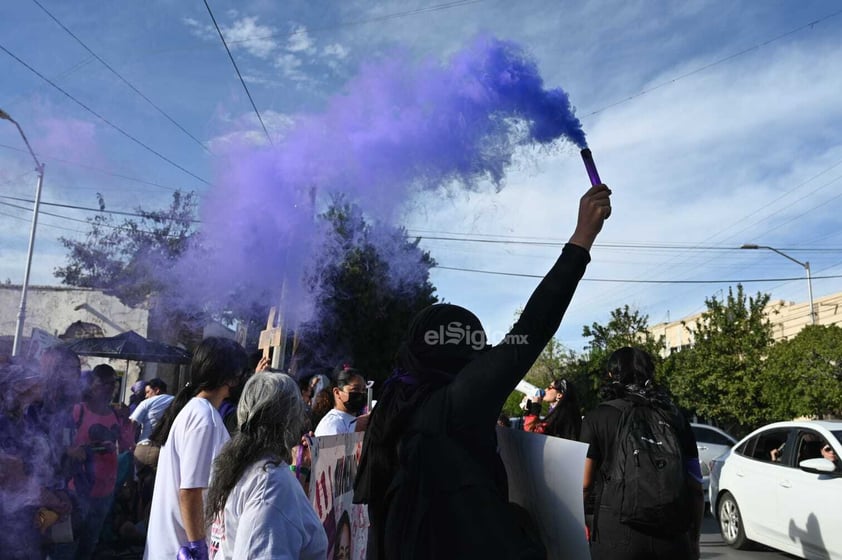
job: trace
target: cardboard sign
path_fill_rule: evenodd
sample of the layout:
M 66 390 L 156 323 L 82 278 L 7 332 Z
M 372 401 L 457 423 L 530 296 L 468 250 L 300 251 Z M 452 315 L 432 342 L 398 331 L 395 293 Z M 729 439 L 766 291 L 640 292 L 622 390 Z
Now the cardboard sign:
M 588 446 L 583 443 L 505 428 L 497 427 L 500 453 L 508 473 L 509 499 L 527 509 L 535 521 L 550 558 L 562 558 L 574 560 L 590 560 L 589 546 L 586 538 L 582 490 L 585 458 Z M 312 450 L 311 502 L 327 533 L 329 544 L 329 559 L 335 558 L 338 552 L 347 552 L 346 558 L 353 560 L 365 560 L 369 523 L 366 505 L 352 504 L 354 482 L 362 448 L 363 432 L 315 438 Z
M 327 534 L 329 543 L 328 554 L 329 559 L 340 557 L 352 560 L 365 560 L 366 554 L 369 523 L 367 508 L 364 504 L 352 504 L 353 486 L 362 450 L 363 432 L 352 433 L 314 438 L 314 444 L 312 448 L 310 499 Z
M 46 349 L 56 345 L 61 344 L 62 341 L 48 332 L 38 328 L 33 328 L 31 334 L 29 346 L 25 355 L 30 359 L 37 362 Z
M 498 447 L 508 474 L 509 499 L 527 509 L 536 523 L 548 553 L 548 558 L 562 558 L 574 560 L 590 560 L 589 545 L 586 538 L 582 489 L 584 466 L 588 445 L 574 441 L 502 427 L 498 427 Z

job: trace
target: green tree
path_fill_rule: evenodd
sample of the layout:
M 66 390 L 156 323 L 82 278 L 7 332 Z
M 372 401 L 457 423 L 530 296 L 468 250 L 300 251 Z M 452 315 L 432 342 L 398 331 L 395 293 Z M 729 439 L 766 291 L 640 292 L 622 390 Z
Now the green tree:
M 721 300 L 713 296 L 705 300 L 706 308 L 696 325 L 684 325 L 693 340 L 693 347 L 673 354 L 662 369 L 663 378 L 676 399 L 678 405 L 703 417 L 716 420 L 734 432 L 767 421 L 770 417 L 762 393 L 764 381 L 764 361 L 773 342 L 771 325 L 764 312 L 770 295 L 759 293 L 754 297 L 747 297 L 742 286 L 738 284 L 736 293 L 729 287 L 728 295 Z
M 211 310 L 187 307 L 172 287 L 166 273 L 187 250 L 201 248 L 196 227 L 197 198 L 195 192 L 185 193 L 179 190 L 173 193 L 169 206 L 161 210 L 134 209 L 137 216 L 117 220 L 105 212 L 88 219 L 89 229 L 83 239 L 59 238 L 67 250 L 66 265 L 55 268 L 53 273 L 63 284 L 98 289 L 115 296 L 128 306 L 148 304 L 152 315 L 149 334 L 159 339 L 186 344 L 189 348 L 201 340 L 201 327 L 206 324 Z M 97 194 L 100 209 L 104 211 L 106 206 L 103 196 Z
M 552 381 L 562 378 L 566 379 L 575 386 L 574 390 L 578 391 L 581 384 L 576 367 L 577 357 L 574 351 L 565 347 L 561 342 L 552 337 L 524 378 L 524 380 L 541 389 L 546 388 Z M 513 391 L 504 405 L 503 411 L 510 416 L 520 416 L 524 413 L 519 406 L 525 394 L 518 391 Z M 549 405 L 545 405 L 545 412 Z
M 167 287 L 161 280 L 160 270 L 167 270 L 195 239 L 195 227 L 196 197 L 195 192 L 185 193 L 175 190 L 168 208 L 152 211 L 136 208 L 137 217 L 125 218 L 119 223 L 109 214 L 98 214 L 87 220 L 90 229 L 83 240 L 61 237 L 60 242 L 68 251 L 66 265 L 54 269 L 54 275 L 67 285 L 100 289 L 118 297 L 125 304 L 135 306 L 142 303 L 152 294 L 165 291 Z M 99 208 L 105 211 L 105 201 L 98 193 Z
M 626 305 L 612 311 L 608 323 L 604 325 L 595 322 L 590 326 L 583 326 L 583 336 L 590 339 L 586 347 L 586 353 L 575 365 L 575 377 L 580 380 L 582 391 L 581 401 L 586 410 L 591 408 L 597 404 L 597 392 L 604 378 L 604 366 L 609 355 L 617 349 L 628 346 L 634 346 L 644 349 L 652 355 L 656 363 L 660 362 L 661 351 L 664 347 L 664 336 L 654 336 L 649 330 L 648 316 Z
M 359 208 L 340 199 L 335 200 L 326 213 L 320 216 L 327 230 L 324 242 L 306 279 L 315 300 L 314 318 L 300 328 L 300 351 L 298 355 L 298 368 L 311 373 L 332 369 L 342 361 L 349 361 L 370 379 L 382 381 L 391 374 L 394 358 L 411 319 L 418 311 L 436 302 L 435 289 L 429 280 L 429 270 L 435 263 L 428 253 L 418 248 L 418 240 L 408 242 L 405 229 L 368 223 Z
M 574 352 L 566 347 L 559 341 L 555 338 L 551 338 L 548 343 L 526 375 L 525 380 L 540 388 L 546 388 L 553 380 L 567 377 L 570 370 L 570 365 L 576 358 Z
M 776 343 L 771 349 L 765 364 L 766 374 L 761 392 L 769 406 L 770 414 L 776 419 L 784 420 L 804 416 L 821 418 L 842 415 L 842 328 L 834 326 L 807 326 L 791 339 Z

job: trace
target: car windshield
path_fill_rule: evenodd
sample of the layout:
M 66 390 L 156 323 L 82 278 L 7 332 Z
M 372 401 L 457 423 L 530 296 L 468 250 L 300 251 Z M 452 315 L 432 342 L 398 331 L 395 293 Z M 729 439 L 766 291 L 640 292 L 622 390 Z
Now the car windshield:
M 838 430 L 836 431 L 831 431 L 831 432 L 836 438 L 838 442 L 842 443 L 842 430 Z

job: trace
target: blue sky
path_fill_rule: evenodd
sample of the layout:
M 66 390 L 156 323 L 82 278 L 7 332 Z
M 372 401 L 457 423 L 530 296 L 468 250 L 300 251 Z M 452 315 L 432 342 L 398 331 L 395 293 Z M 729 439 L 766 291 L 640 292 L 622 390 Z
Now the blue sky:
M 280 135 L 298 115 L 319 114 L 366 62 L 398 50 L 444 61 L 481 32 L 521 44 L 534 56 L 547 86 L 564 88 L 577 110 L 604 181 L 613 188 L 615 211 L 592 253 L 593 261 L 560 330 L 558 339 L 580 351 L 582 325 L 606 321 L 611 310 L 628 303 L 656 323 L 703 310 L 705 299 L 739 280 L 774 279 L 745 285 L 749 292 L 766 291 L 775 298 L 804 302 L 807 292 L 803 269 L 772 252 L 737 250 L 743 242 L 774 246 L 812 265 L 816 298 L 842 290 L 842 12 L 833 1 L 700 2 L 430 0 L 423 2 L 287 2 L 208 0 L 270 135 Z M 101 192 L 109 210 L 164 207 L 175 188 L 206 194 L 225 161 L 225 148 L 232 140 L 262 143 L 266 137 L 201 0 L 151 0 L 144 3 L 41 0 L 37 1 L 121 76 L 121 80 L 85 49 L 32 0 L 16 0 L 0 7 L 0 106 L 21 124 L 40 159 L 46 163 L 43 202 L 94 207 Z M 502 334 L 543 273 L 573 229 L 577 200 L 588 184 L 576 149 L 562 144 L 552 150 L 529 150 L 519 154 L 502 187 L 408 200 L 401 220 L 443 267 L 522 274 L 524 278 L 436 268 L 431 276 L 441 298 L 475 309 L 494 339 Z M 36 174 L 15 126 L 0 120 L 0 260 L 0 280 L 22 281 Z M 81 236 L 88 212 L 46 205 L 39 223 L 31 282 L 55 285 L 51 270 L 65 261 L 58 236 Z M 10 52 L 90 109 L 86 110 L 12 57 Z M 468 238 L 474 241 L 449 241 L 430 237 Z

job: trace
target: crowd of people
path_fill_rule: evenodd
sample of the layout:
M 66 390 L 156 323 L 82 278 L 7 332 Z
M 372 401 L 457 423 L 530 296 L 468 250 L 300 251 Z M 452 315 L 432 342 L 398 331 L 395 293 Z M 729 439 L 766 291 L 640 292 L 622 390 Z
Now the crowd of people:
M 384 385 L 372 410 L 364 373 L 344 363 L 329 374 L 296 380 L 270 369 L 264 359 L 250 372 L 244 348 L 225 338 L 205 338 L 194 351 L 187 384 L 172 397 L 164 381 L 153 379 L 133 385 L 129 407 L 112 404 L 117 375 L 107 364 L 82 373 L 78 357 L 60 346 L 47 351 L 38 367 L 15 361 L 2 364 L 3 398 L 0 414 L 0 505 L 4 531 L 0 531 L 0 550 L 10 559 L 93 558 L 100 538 L 111 530 L 144 543 L 145 560 L 284 558 L 325 559 L 331 550 L 339 558 L 348 553 L 348 539 L 332 546 L 307 496 L 310 463 L 308 438 L 364 431 L 363 449 L 353 486 L 355 503 L 367 504 L 369 520 L 368 559 L 491 558 L 543 559 L 548 556 L 528 512 L 508 501 L 507 473 L 498 453 L 497 426 L 509 422 L 499 414 L 507 397 L 531 367 L 558 327 L 590 259 L 590 248 L 611 212 L 609 188 L 599 184 L 581 197 L 576 228 L 554 266 L 535 290 L 506 340 L 494 346 L 467 336 L 460 341 L 439 341 L 427 335 L 454 324 L 484 334 L 480 320 L 468 310 L 453 304 L 435 304 L 413 318 L 396 358 L 396 370 Z M 697 558 L 702 504 L 699 466 L 692 431 L 655 382 L 651 357 L 635 347 L 615 351 L 606 365 L 605 403 L 583 417 L 573 385 L 563 378 L 551 381 L 539 398 L 550 411 L 542 418 L 537 408 L 527 407 L 527 431 L 589 443 L 583 485 L 592 556 L 596 559 Z M 632 403 L 656 409 L 676 433 L 681 461 L 679 487 L 686 494 L 684 524 L 669 533 L 626 525 L 621 506 L 603 498 L 617 481 L 606 477 L 622 446 L 617 429 Z M 127 484 L 133 487 L 129 517 L 119 515 L 118 498 Z

